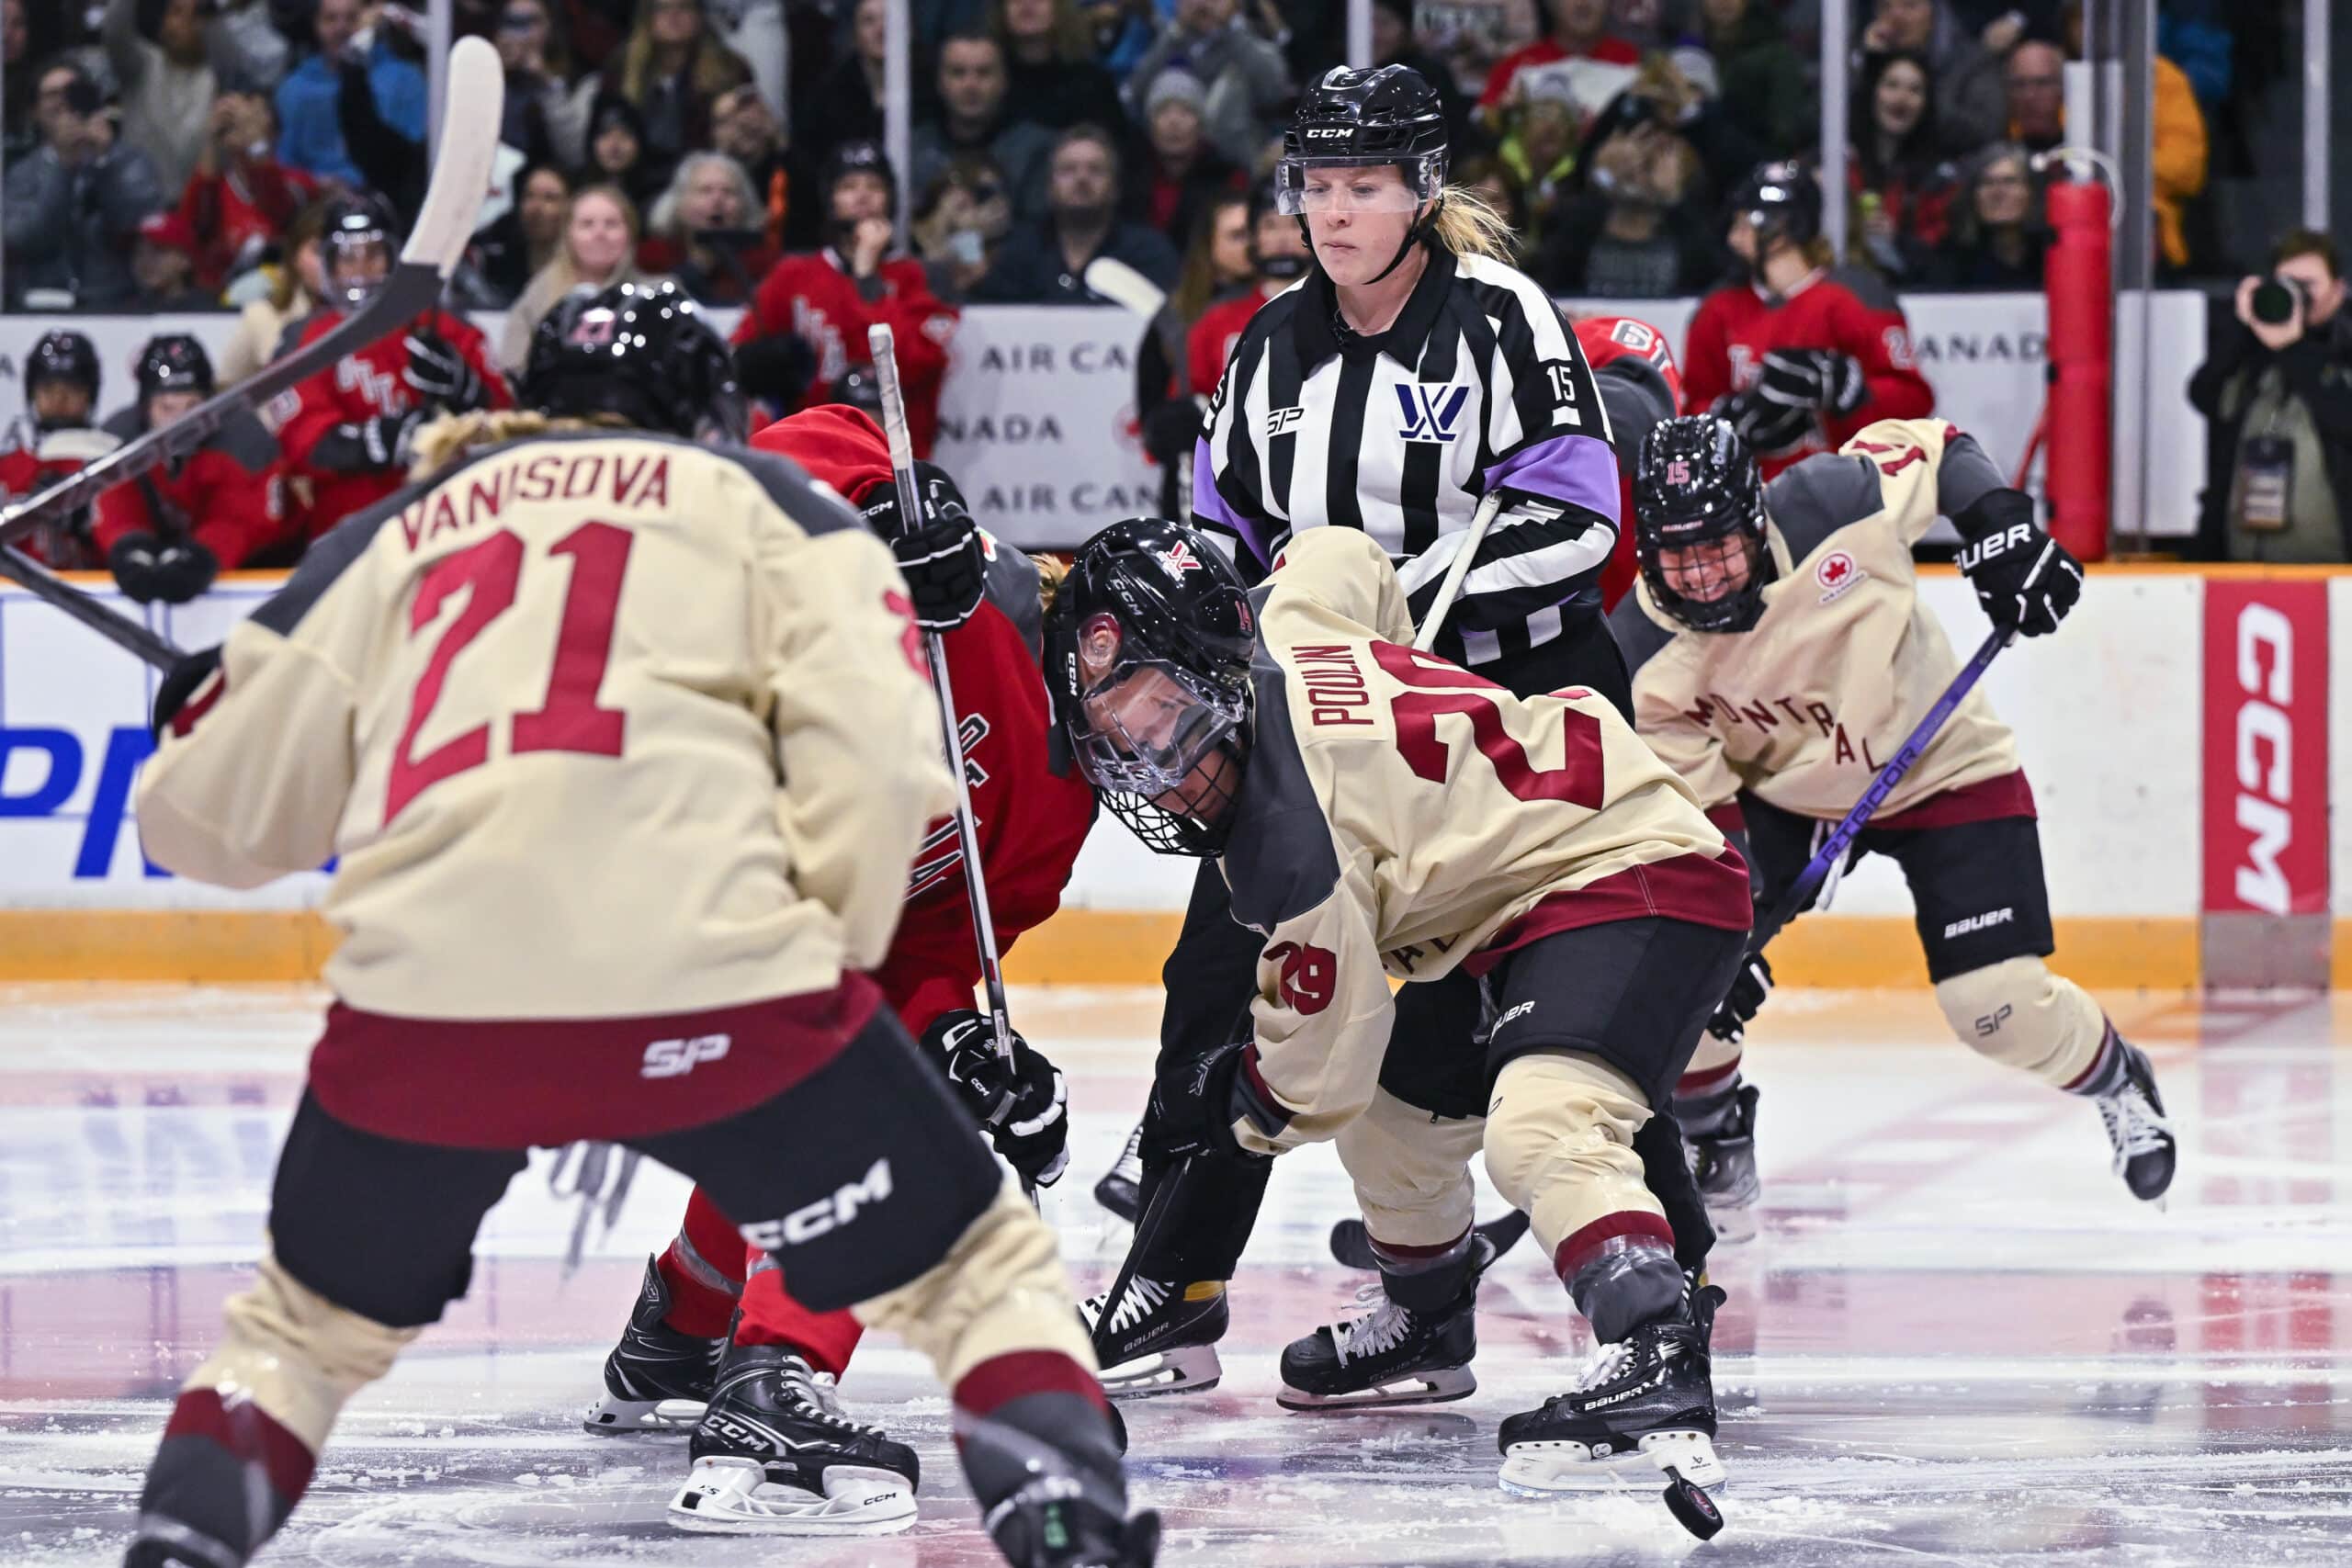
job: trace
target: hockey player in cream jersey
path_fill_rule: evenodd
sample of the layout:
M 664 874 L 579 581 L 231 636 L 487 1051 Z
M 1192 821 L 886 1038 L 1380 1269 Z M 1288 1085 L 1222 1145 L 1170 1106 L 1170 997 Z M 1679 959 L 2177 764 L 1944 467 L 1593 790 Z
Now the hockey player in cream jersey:
M 2031 637 L 2053 632 L 2080 592 L 2080 566 L 2034 522 L 2030 499 L 2008 487 L 1976 441 L 1940 421 L 1881 421 L 1762 486 L 1747 445 L 1719 418 L 1692 415 L 1656 426 L 1643 446 L 1634 493 L 1642 582 L 1614 611 L 1611 626 L 1635 671 L 1636 726 L 1659 756 L 1690 784 L 1719 825 L 1745 836 L 1762 908 L 1776 904 L 1811 856 L 1815 835 L 1840 819 L 1960 668 L 1940 624 L 1918 601 L 1911 547 L 1941 513 L 1966 542 L 1960 561 L 1995 626 Z M 2010 734 L 1980 688 L 1970 694 L 1860 835 L 1857 852 L 1886 853 L 1905 870 L 1936 997 L 1960 1040 L 1989 1057 L 2098 1103 L 2120 1173 L 2137 1198 L 2157 1200 L 2172 1179 L 2176 1151 L 2147 1056 L 2121 1038 L 2087 993 L 2044 965 L 2053 943 L 2031 794 Z M 1741 972 L 1678 1089 L 1675 1104 L 1719 1231 L 1729 1240 L 1753 1234 L 1755 1089 L 1740 1078 L 1741 1033 L 1770 989 L 1761 955 Z
M 1255 998 L 1240 1038 L 1209 1050 L 1190 1073 L 1160 1075 L 1158 1111 L 1190 1159 L 1253 1160 L 1332 1139 L 1354 1183 L 1383 1275 L 1358 1314 L 1295 1342 L 1283 1356 L 1283 1404 L 1303 1409 L 1458 1398 L 1474 1389 L 1472 1155 L 1532 1224 L 1604 1350 L 1575 1389 L 1503 1424 L 1506 1482 L 1538 1490 L 1575 1485 L 1661 1444 L 1703 1485 L 1716 1479 L 1705 1339 L 1720 1292 L 1689 1289 L 1632 1138 L 1677 1078 L 1741 949 L 1748 919 L 1747 871 L 1682 783 L 1659 763 L 1605 698 L 1584 687 L 1526 699 L 1412 648 L 1407 600 L 1384 551 L 1358 530 L 1308 529 L 1290 542 L 1254 596 L 1194 529 L 1145 519 L 1107 529 L 1080 551 L 1048 626 L 1049 659 L 1072 749 L 1107 807 L 1157 851 L 1216 856 L 1238 919 L 1261 936 Z M 1384 1087 L 1395 979 L 1421 982 L 1461 968 L 1482 981 L 1492 1023 L 1452 1062 L 1487 1116 L 1439 1117 Z

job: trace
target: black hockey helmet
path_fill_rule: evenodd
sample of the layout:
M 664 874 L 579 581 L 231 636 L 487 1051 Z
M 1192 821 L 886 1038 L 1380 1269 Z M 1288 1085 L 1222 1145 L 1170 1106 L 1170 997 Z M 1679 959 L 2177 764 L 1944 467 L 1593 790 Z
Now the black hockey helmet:
M 194 391 L 208 399 L 216 389 L 215 371 L 200 340 L 187 333 L 164 333 L 152 338 L 143 345 L 134 368 L 141 401 L 164 391 Z
M 1753 453 L 1729 423 L 1712 414 L 1662 420 L 1650 430 L 1641 446 L 1633 493 L 1636 551 L 1644 581 L 1657 606 L 1693 630 L 1738 633 L 1754 626 L 1761 615 L 1763 592 L 1774 574 L 1766 541 L 1763 491 Z M 1737 583 L 1706 599 L 1688 595 L 1669 584 L 1661 558 L 1668 551 L 1678 553 L 1678 577 L 1712 569 L 1717 583 Z
M 38 339 L 26 357 L 24 375 L 25 392 L 28 402 L 38 388 L 49 382 L 62 381 L 81 387 L 95 404 L 99 390 L 100 368 L 96 350 L 89 337 L 71 330 L 51 330 Z
M 637 427 L 695 438 L 713 433 L 738 443 L 748 434 L 748 410 L 735 381 L 731 355 L 694 300 L 672 281 L 651 284 L 626 282 L 565 299 L 535 328 L 522 378 L 525 404 L 554 417 L 616 414 Z
M 390 273 L 401 241 L 398 220 L 388 202 L 372 192 L 341 194 L 327 203 L 321 240 L 321 269 L 332 302 L 349 311 L 362 307 Z M 365 273 L 346 279 L 338 276 L 343 269 L 363 260 L 375 262 Z
M 1308 208 L 1308 170 L 1397 165 L 1413 209 L 1442 199 L 1449 164 L 1447 130 L 1442 100 L 1428 81 L 1409 66 L 1390 63 L 1363 72 L 1335 66 L 1302 95 L 1284 137 L 1275 173 L 1275 199 L 1281 211 L 1303 218 Z M 1380 276 L 1394 269 L 1435 219 L 1435 206 L 1408 231 L 1405 244 Z
M 1812 171 L 1800 163 L 1784 161 L 1760 164 L 1733 189 L 1724 215 L 1725 228 L 1736 218 L 1746 217 L 1756 231 L 1759 259 L 1773 239 L 1783 239 L 1799 247 L 1809 243 L 1821 233 L 1823 201 L 1820 186 Z
M 1077 761 L 1109 809 L 1155 852 L 1209 856 L 1221 851 L 1247 753 L 1256 618 L 1238 575 L 1204 535 L 1183 523 L 1136 517 L 1103 529 L 1081 547 L 1057 594 L 1046 630 L 1046 669 L 1057 711 Z
M 896 207 L 899 187 L 896 173 L 880 141 L 860 138 L 840 142 L 829 152 L 820 171 L 819 188 L 822 192 L 826 214 L 831 215 L 832 193 L 841 181 L 855 174 L 865 173 L 877 176 L 888 188 L 892 208 Z

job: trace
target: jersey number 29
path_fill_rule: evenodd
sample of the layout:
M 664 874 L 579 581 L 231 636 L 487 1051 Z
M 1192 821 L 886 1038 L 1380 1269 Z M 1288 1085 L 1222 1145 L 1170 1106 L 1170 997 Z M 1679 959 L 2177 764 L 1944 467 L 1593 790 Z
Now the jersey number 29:
M 592 521 L 547 547 L 549 556 L 571 556 L 572 566 L 548 685 L 538 707 L 512 716 L 511 752 L 556 751 L 617 757 L 622 751 L 626 715 L 595 703 L 612 649 L 616 608 L 634 535 L 623 527 Z M 450 596 L 465 592 L 465 604 L 440 637 L 414 689 L 407 719 L 390 765 L 384 818 L 388 826 L 419 793 L 436 783 L 485 763 L 490 755 L 490 725 L 477 725 L 419 757 L 415 743 L 439 699 L 456 657 L 516 601 L 526 548 L 521 536 L 503 528 L 435 565 L 420 583 L 408 620 L 412 637 L 433 623 Z

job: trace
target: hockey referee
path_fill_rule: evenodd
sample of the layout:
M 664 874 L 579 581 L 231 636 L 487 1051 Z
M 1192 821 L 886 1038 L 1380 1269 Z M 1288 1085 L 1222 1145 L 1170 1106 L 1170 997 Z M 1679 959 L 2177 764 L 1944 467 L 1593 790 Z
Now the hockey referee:
M 1600 581 L 1620 530 L 1620 487 L 1608 419 L 1588 363 L 1559 310 L 1534 282 L 1507 264 L 1510 229 L 1479 197 L 1447 183 L 1448 150 L 1442 100 L 1416 71 L 1392 64 L 1364 73 L 1335 68 L 1302 95 L 1275 175 L 1277 208 L 1300 220 L 1315 263 L 1303 281 L 1262 306 L 1237 343 L 1206 412 L 1193 463 L 1193 522 L 1238 538 L 1245 577 L 1268 568 L 1295 530 L 1328 525 L 1363 528 L 1396 558 L 1416 622 L 1423 620 L 1485 495 L 1500 499 L 1435 650 L 1521 695 L 1586 685 L 1631 714 L 1629 677 L 1602 615 Z M 1223 1292 L 1250 1234 L 1267 1179 L 1265 1164 L 1195 1158 L 1138 1234 L 1121 1301 L 1090 1301 L 1097 1352 L 1113 1392 L 1170 1392 L 1215 1380 L 1215 1356 L 1171 1354 L 1212 1347 L 1227 1322 Z M 1213 863 L 1204 866 L 1169 962 L 1158 1073 L 1170 1082 L 1243 1028 L 1256 987 L 1260 939 L 1233 918 L 1226 882 Z M 1461 973 L 1402 991 L 1380 1085 L 1412 1115 L 1463 1120 L 1485 1114 L 1479 986 Z M 1639 1144 L 1671 1221 L 1699 1256 L 1711 1239 L 1668 1117 L 1656 1117 Z M 1170 1168 L 1157 1094 L 1141 1135 L 1142 1207 L 1148 1214 Z

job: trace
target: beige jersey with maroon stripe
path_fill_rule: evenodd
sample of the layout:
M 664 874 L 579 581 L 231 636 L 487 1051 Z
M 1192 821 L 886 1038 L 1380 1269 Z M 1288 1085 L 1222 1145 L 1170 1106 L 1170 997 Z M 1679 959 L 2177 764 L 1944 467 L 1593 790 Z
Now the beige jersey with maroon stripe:
M 246 887 L 339 857 L 323 911 L 344 938 L 325 977 L 356 1008 L 410 1017 L 481 1020 L 630 1016 L 690 1011 L 831 988 L 843 968 L 871 968 L 887 949 L 922 827 L 950 803 L 935 704 L 890 553 L 839 499 L 779 457 L 598 431 L 541 437 L 476 452 L 443 477 L 412 485 L 317 541 L 283 590 L 225 639 L 220 673 L 198 689 L 141 773 L 136 806 L 145 851 L 159 864 L 206 882 Z
M 1685 784 L 1660 763 L 1603 697 L 1582 689 L 1524 700 L 1431 655 L 1414 653 L 1404 593 L 1381 547 L 1357 529 L 1303 531 L 1261 592 L 1253 743 L 1222 866 L 1238 919 L 1265 935 L 1253 1011 L 1257 1072 L 1275 1104 L 1258 1099 L 1236 1130 L 1244 1146 L 1268 1153 L 1333 1135 L 1371 1100 L 1390 1028 L 1390 976 L 1420 982 L 1446 975 L 1541 902 L 1586 897 L 1589 908 L 1560 925 L 1677 910 L 1678 900 L 1714 904 L 1729 924 L 1746 925 L 1747 880 Z
M 1823 819 L 1840 819 L 1958 672 L 1961 662 L 1937 617 L 1919 602 L 1911 547 L 1939 515 L 1958 513 L 2007 483 L 1974 440 L 1940 421 L 1883 421 L 1866 427 L 1836 455 L 1818 455 L 1790 468 L 1767 486 L 1768 539 L 1777 571 L 1757 626 L 1739 633 L 1691 631 L 1658 607 L 1645 582 L 1612 613 L 1611 627 L 1633 667 L 1636 721 L 1643 738 L 1714 808 L 1745 789 L 1781 809 Z M 1881 808 L 1888 816 L 1947 791 L 2016 773 L 2020 766 L 2010 730 L 1995 715 L 1980 686 L 1968 695 Z

